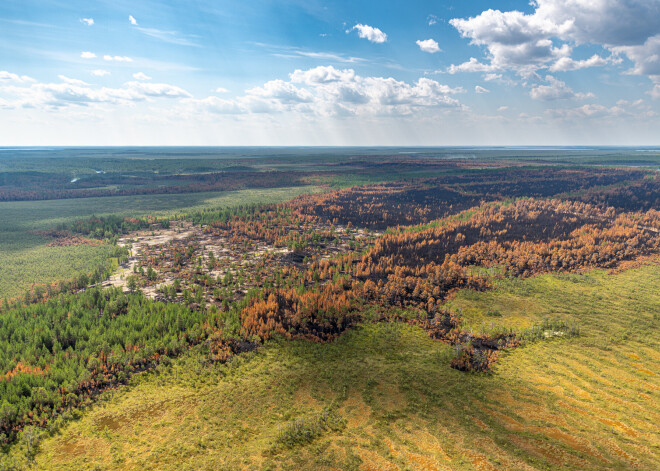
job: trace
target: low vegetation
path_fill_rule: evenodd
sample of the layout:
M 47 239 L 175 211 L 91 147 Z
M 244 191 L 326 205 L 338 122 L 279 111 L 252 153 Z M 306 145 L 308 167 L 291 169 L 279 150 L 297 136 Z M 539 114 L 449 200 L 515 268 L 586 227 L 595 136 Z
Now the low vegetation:
M 464 313 L 465 328 L 483 325 L 479 313 L 487 311 L 493 303 L 512 306 L 511 313 L 493 319 L 496 327 L 506 327 L 510 319 L 527 328 L 547 317 L 581 324 L 580 335 L 569 338 L 556 337 L 512 350 L 498 361 L 493 375 L 468 374 L 446 367 L 454 352 L 452 346 L 431 340 L 424 331 L 408 324 L 369 323 L 350 331 L 328 345 L 301 341 L 268 343 L 256 353 L 239 356 L 225 364 L 209 364 L 198 360 L 200 352 L 193 351 L 166 367 L 136 378 L 129 387 L 111 393 L 82 417 L 39 443 L 33 468 L 161 469 L 204 468 L 248 469 L 390 469 L 400 468 L 453 469 L 656 469 L 659 465 L 656 404 L 660 366 L 658 326 L 660 272 L 655 264 L 612 275 L 600 270 L 569 277 L 546 275 L 506 284 L 487 292 L 460 291 L 452 303 L 452 310 Z M 27 438 L 12 453 L 10 463 L 26 463 Z M 319 427 L 319 418 L 335 407 L 337 427 Z M 294 446 L 282 446 L 282 436 Z
M 170 204 L 156 196 L 138 212 L 129 207 L 144 196 L 130 196 L 121 211 L 109 211 L 115 198 L 80 198 L 86 210 L 75 217 L 65 211 L 47 218 L 39 211 L 18 225 L 7 225 L 14 260 L 25 247 L 18 236 L 26 231 L 40 250 L 96 254 L 76 273 L 69 263 L 53 263 L 60 276 L 30 287 L 0 307 L 0 441 L 4 449 L 1 465 L 10 468 L 170 468 L 345 468 L 510 469 L 654 467 L 658 462 L 652 402 L 658 383 L 657 326 L 660 243 L 660 214 L 656 208 L 658 177 L 648 170 L 513 164 L 499 161 L 364 157 L 331 161 L 318 159 L 295 168 L 292 162 L 231 165 L 191 174 L 143 175 L 128 186 L 99 190 L 119 193 L 180 192 L 175 182 L 198 181 L 200 189 L 229 182 L 253 188 L 210 199 L 180 194 Z M 64 207 L 65 201 L 8 202 L 13 211 L 25 204 Z M 330 190 L 352 178 L 373 182 L 367 186 Z M 75 196 L 89 196 L 98 189 L 88 179 Z M 308 194 L 310 182 L 328 182 L 323 193 Z M 614 374 L 624 375 L 622 393 L 616 397 Z M 295 173 L 294 187 L 276 189 Z M 107 211 L 91 211 L 104 201 Z M 394 179 L 395 174 L 426 178 Z

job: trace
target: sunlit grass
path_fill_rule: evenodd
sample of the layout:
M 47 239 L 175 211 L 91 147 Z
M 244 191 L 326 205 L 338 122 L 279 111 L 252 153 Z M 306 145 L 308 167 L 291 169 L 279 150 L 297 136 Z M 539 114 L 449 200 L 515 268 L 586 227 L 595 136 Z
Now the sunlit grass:
M 614 275 L 600 271 L 574 276 L 545 276 L 502 284 L 496 291 L 482 293 L 460 292 L 450 307 L 463 310 L 467 324 L 479 328 L 488 309 L 497 309 L 503 315 L 488 317 L 494 322 L 523 328 L 548 317 L 580 323 L 581 336 L 533 343 L 504 353 L 492 374 L 467 374 L 449 368 L 452 348 L 430 339 L 422 330 L 402 324 L 366 324 L 341 336 L 336 342 L 322 345 L 303 342 L 273 342 L 224 366 L 207 366 L 197 352 L 139 379 L 42 444 L 34 469 L 414 469 L 630 469 L 659 469 L 660 463 L 657 398 L 660 390 L 660 289 L 660 265 L 651 265 Z M 298 423 L 307 438 L 292 441 L 292 446 L 280 447 L 282 433 Z M 323 412 L 336 409 L 342 427 L 316 427 Z

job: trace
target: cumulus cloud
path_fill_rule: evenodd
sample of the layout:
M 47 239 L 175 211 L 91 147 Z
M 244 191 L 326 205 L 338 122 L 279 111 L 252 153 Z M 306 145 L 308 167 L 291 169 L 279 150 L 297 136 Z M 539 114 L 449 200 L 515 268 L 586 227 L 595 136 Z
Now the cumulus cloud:
M 246 91 L 246 95 L 266 99 L 271 99 L 274 101 L 285 105 L 299 103 L 304 103 L 313 101 L 313 94 L 306 89 L 297 87 L 290 82 L 286 82 L 282 80 L 273 80 L 266 83 L 262 86 L 253 88 Z
M 427 18 L 428 25 L 431 26 L 437 23 L 438 22 L 438 18 L 436 15 L 430 14 Z
M 192 95 L 183 89 L 174 85 L 159 83 L 149 83 L 132 81 L 125 84 L 125 88 L 133 93 L 137 96 L 176 98 L 191 97 Z
M 0 75 L 7 84 L 2 86 L 2 107 L 14 109 L 21 108 L 32 108 L 49 111 L 69 109 L 75 113 L 86 107 L 92 110 L 106 110 L 111 106 L 133 106 L 137 103 L 169 99 L 179 104 L 174 108 L 180 116 L 200 116 L 208 118 L 216 114 L 235 115 L 266 114 L 284 114 L 309 119 L 313 117 L 346 117 L 350 116 L 371 118 L 386 117 L 437 117 L 439 113 L 467 110 L 455 97 L 466 91 L 460 87 L 452 87 L 424 77 L 414 81 L 404 81 L 385 76 L 361 76 L 351 69 L 338 69 L 331 66 L 322 66 L 311 69 L 295 70 L 285 79 L 272 80 L 246 90 L 243 94 L 233 97 L 208 96 L 198 99 L 182 88 L 175 85 L 139 80 L 128 81 L 119 87 L 108 87 L 88 84 L 84 81 L 61 75 L 59 83 L 24 83 L 17 79 L 15 74 L 4 73 Z M 222 88 L 217 88 L 217 93 L 227 92 Z
M 473 44 L 485 47 L 490 65 L 495 69 L 512 69 L 525 73 L 547 67 L 554 71 L 565 71 L 619 63 L 618 54 L 624 54 L 635 64 L 632 73 L 650 75 L 660 74 L 660 0 L 536 0 L 530 3 L 535 8 L 533 13 L 527 14 L 517 11 L 503 11 L 489 9 L 474 17 L 468 18 L 453 18 L 449 23 Z M 597 44 L 615 55 L 606 59 L 597 55 L 585 60 L 572 59 L 573 48 L 583 44 Z M 455 71 L 464 71 L 457 67 Z
M 499 112 L 503 112 L 508 110 L 510 108 L 507 106 L 501 106 L 496 110 Z
M 91 59 L 96 58 L 96 54 L 92 52 L 88 51 L 84 51 L 82 52 L 80 57 L 84 59 Z
M 290 76 L 292 82 L 296 83 L 319 84 L 335 82 L 350 82 L 354 80 L 356 75 L 354 70 L 348 69 L 339 70 L 331 66 L 319 66 L 311 69 L 305 70 L 296 69 Z
M 530 93 L 531 98 L 544 101 L 551 101 L 565 99 L 579 99 L 592 98 L 595 96 L 591 93 L 575 93 L 571 88 L 567 86 L 565 82 L 559 80 L 552 76 L 546 76 L 545 81 L 549 84 L 545 85 L 536 85 L 531 88 Z
M 106 70 L 102 69 L 96 69 L 91 71 L 91 74 L 94 76 L 100 77 L 105 76 L 110 74 L 110 72 Z
M 133 62 L 133 59 L 129 57 L 125 56 L 120 56 L 104 55 L 103 58 L 106 61 L 128 62 Z
M 499 80 L 502 78 L 502 74 L 490 73 L 488 73 L 484 75 L 483 79 L 486 81 L 492 81 Z
M 92 18 L 82 18 L 81 17 L 80 22 L 88 26 L 93 26 L 94 24 L 94 19 Z
M 146 74 L 142 72 L 138 72 L 133 74 L 133 78 L 143 81 L 147 81 L 152 79 L 152 77 L 146 75 Z
M 495 70 L 496 68 L 495 66 L 488 64 L 484 64 L 480 62 L 475 58 L 471 57 L 468 61 L 458 65 L 453 64 L 448 67 L 447 72 L 451 74 L 455 74 L 461 72 L 489 72 Z
M 367 25 L 361 24 L 357 24 L 353 27 L 345 32 L 349 33 L 352 31 L 357 30 L 360 38 L 366 39 L 373 43 L 383 43 L 387 41 L 387 35 L 382 31 L 378 28 Z
M 436 53 L 441 51 L 438 44 L 435 40 L 431 39 L 426 39 L 428 40 L 417 40 L 416 43 L 420 48 L 423 51 L 429 53 Z
M 96 104 L 129 104 L 157 98 L 188 98 L 192 96 L 182 88 L 172 85 L 147 83 L 134 81 L 125 83 L 121 88 L 111 88 L 105 87 L 95 88 L 80 80 L 60 76 L 62 83 L 34 83 L 29 86 L 18 86 L 4 87 L 2 92 L 11 99 L 5 100 L 4 107 L 11 108 L 37 108 L 51 110 L 60 109 L 75 106 L 88 106 Z
M 294 112 L 328 116 L 399 116 L 410 115 L 419 111 L 439 108 L 460 109 L 461 105 L 452 95 L 464 92 L 463 88 L 453 88 L 426 78 L 420 78 L 416 83 L 408 83 L 391 78 L 358 76 L 353 69 L 337 69 L 331 66 L 320 66 L 306 70 L 296 70 L 290 74 L 290 81 L 274 80 L 246 91 L 245 95 L 229 100 L 216 97 L 209 97 L 202 100 L 184 100 L 186 104 L 194 109 L 223 114 L 277 112 Z
M 17 74 L 6 71 L 0 71 L 0 83 L 13 82 L 18 83 L 35 82 L 35 79 L 25 75 L 20 76 Z
M 130 16 L 129 14 L 128 19 L 131 25 L 138 25 L 138 23 L 136 19 L 131 15 Z
M 217 93 L 228 93 L 229 91 L 229 90 L 223 87 L 219 87 L 215 89 L 216 94 Z
M 604 66 L 610 64 L 617 64 L 622 62 L 621 58 L 617 56 L 613 56 L 605 58 L 595 54 L 586 60 L 575 60 L 569 57 L 563 57 L 559 59 L 553 64 L 550 66 L 549 70 L 553 72 L 577 70 L 591 67 Z
M 475 92 L 479 94 L 488 93 L 491 91 L 487 89 L 478 85 L 476 85 L 475 88 Z
M 634 63 L 634 67 L 631 72 L 635 74 L 648 75 L 652 78 L 660 76 L 660 33 L 647 39 L 643 44 L 637 45 L 616 46 L 613 51 L 625 54 Z

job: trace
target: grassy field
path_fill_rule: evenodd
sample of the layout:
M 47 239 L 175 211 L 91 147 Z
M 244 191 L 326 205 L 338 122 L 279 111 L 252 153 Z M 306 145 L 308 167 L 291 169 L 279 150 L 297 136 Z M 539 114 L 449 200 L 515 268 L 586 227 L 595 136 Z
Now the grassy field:
M 39 284 L 73 277 L 85 270 L 95 266 L 105 258 L 108 248 L 103 246 L 47 247 L 48 239 L 28 232 L 51 229 L 62 223 L 68 223 L 95 215 L 115 214 L 128 216 L 155 215 L 162 216 L 184 211 L 213 207 L 225 207 L 255 203 L 283 202 L 305 192 L 316 191 L 316 186 L 268 189 L 252 189 L 239 191 L 166 195 L 151 195 L 36 201 L 0 202 L 0 298 L 19 296 L 32 284 Z
M 512 350 L 501 358 L 492 374 L 467 374 L 448 368 L 453 348 L 431 340 L 418 328 L 395 324 L 364 325 L 323 346 L 304 342 L 275 342 L 222 366 L 207 366 L 194 351 L 170 367 L 138 377 L 131 386 L 117 391 L 41 445 L 33 469 L 461 469 L 660 469 L 660 446 L 658 402 L 660 395 L 660 265 L 654 264 L 616 274 L 594 271 L 582 275 L 546 276 L 506 283 L 487 293 L 461 292 L 449 305 L 464 314 L 467 326 L 477 330 L 513 325 L 522 329 L 547 316 L 579 321 L 582 334 L 578 337 L 545 341 Z M 24 461 L 23 444 L 12 451 L 19 462 Z

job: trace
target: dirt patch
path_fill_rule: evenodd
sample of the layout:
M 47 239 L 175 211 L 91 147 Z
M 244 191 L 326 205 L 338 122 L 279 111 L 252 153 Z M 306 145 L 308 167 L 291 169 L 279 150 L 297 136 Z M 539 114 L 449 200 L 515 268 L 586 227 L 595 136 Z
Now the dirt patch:
M 55 247 L 76 246 L 80 245 L 99 246 L 104 244 L 106 242 L 99 240 L 86 238 L 75 234 L 69 231 L 62 231 L 53 230 L 49 231 L 29 231 L 29 233 L 41 236 L 42 237 L 54 239 L 45 245 L 48 247 Z
M 115 415 L 105 415 L 95 420 L 96 428 L 99 431 L 104 431 L 106 428 L 111 431 L 116 431 L 124 426 L 128 426 L 137 421 L 160 415 L 167 408 L 167 404 L 163 403 L 156 403 L 135 411 L 131 411 L 125 414 Z

